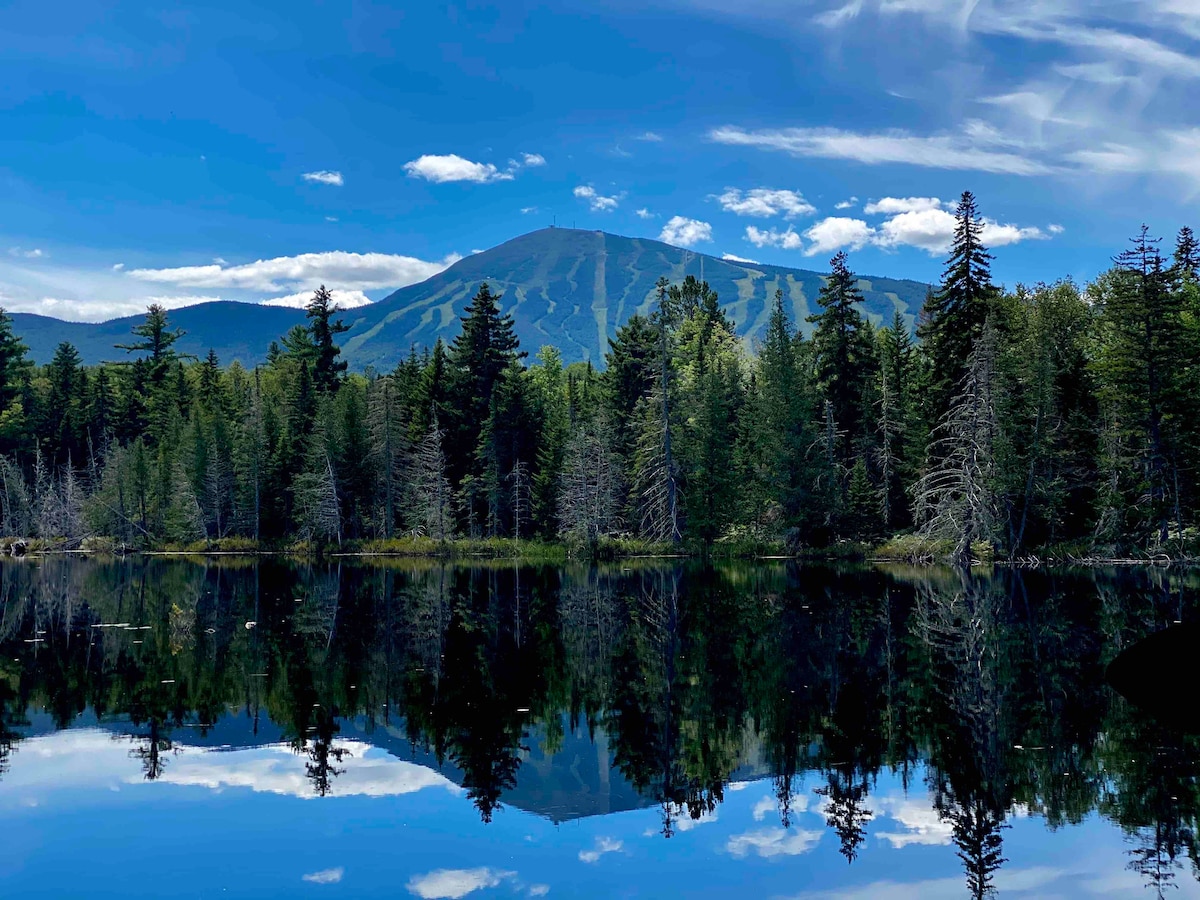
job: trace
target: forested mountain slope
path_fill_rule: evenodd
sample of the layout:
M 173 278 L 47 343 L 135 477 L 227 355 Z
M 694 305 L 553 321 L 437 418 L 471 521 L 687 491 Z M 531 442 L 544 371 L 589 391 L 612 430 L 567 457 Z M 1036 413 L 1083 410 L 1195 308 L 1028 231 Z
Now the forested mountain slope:
M 608 339 L 635 312 L 647 312 L 659 277 L 678 283 L 687 273 L 707 280 L 742 336 L 756 339 L 763 334 L 776 290 L 782 289 L 792 318 L 806 334 L 812 329 L 805 319 L 816 310 L 815 299 L 826 277 L 813 271 L 728 261 L 687 251 L 654 240 L 623 237 L 596 231 L 547 228 L 522 236 L 462 260 L 429 280 L 400 289 L 377 303 L 342 313 L 351 330 L 341 338 L 343 353 L 353 369 L 390 369 L 415 346 L 431 346 L 439 337 L 448 343 L 458 334 L 461 314 L 483 280 L 502 296 L 500 308 L 514 316 L 516 335 L 531 354 L 546 343 L 560 347 L 565 362 L 588 360 L 602 366 Z M 246 367 L 264 360 L 269 344 L 305 318 L 302 310 L 221 301 L 171 311 L 171 323 L 187 332 L 177 346 L 180 353 L 201 357 L 213 348 L 222 362 L 240 361 Z M 70 341 L 87 365 L 123 357 L 112 345 L 125 342 L 142 315 L 97 324 L 66 322 L 31 314 L 13 313 L 14 329 L 29 348 L 32 360 L 47 364 L 59 342 Z M 858 283 L 864 298 L 864 314 L 876 324 L 889 323 L 898 309 L 912 329 L 927 286 L 913 281 L 862 276 Z
M 677 283 L 690 273 L 707 281 L 743 337 L 758 338 L 764 333 L 776 289 L 783 289 L 793 319 L 807 332 L 806 317 L 817 311 L 815 300 L 825 276 L 813 271 L 729 261 L 683 250 L 655 240 L 624 237 L 597 231 L 549 228 L 523 235 L 487 251 L 470 256 L 424 282 L 401 289 L 376 304 L 351 311 L 344 318 L 353 325 L 342 346 L 352 365 L 387 367 L 412 345 L 429 346 L 439 337 L 449 342 L 458 332 L 460 316 L 482 280 L 502 295 L 501 308 L 513 316 L 520 343 L 532 352 L 546 343 L 559 347 L 566 362 L 588 360 L 600 364 L 614 330 L 636 312 L 647 312 L 659 277 Z M 888 323 L 897 309 L 912 328 L 928 286 L 914 281 L 863 276 L 858 283 L 864 297 L 864 312 L 876 324 Z

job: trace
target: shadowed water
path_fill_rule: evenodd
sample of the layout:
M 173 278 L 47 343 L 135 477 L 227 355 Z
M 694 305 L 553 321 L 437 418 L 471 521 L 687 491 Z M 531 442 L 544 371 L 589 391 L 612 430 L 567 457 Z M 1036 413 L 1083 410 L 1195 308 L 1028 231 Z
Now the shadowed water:
M 706 567 L 627 564 L 596 568 L 454 567 L 415 562 L 381 565 L 149 559 L 103 561 L 54 558 L 0 564 L 0 892 L 5 896 L 474 896 L 724 896 L 749 889 L 764 897 L 1156 896 L 1197 897 L 1198 751 L 1186 717 L 1154 718 L 1104 684 L 1104 667 L 1123 648 L 1178 621 L 1194 621 L 1200 578 L 1179 569 L 957 575 L 945 570 L 767 564 Z M 1195 704 L 1190 684 L 1162 684 L 1160 693 L 1184 711 Z

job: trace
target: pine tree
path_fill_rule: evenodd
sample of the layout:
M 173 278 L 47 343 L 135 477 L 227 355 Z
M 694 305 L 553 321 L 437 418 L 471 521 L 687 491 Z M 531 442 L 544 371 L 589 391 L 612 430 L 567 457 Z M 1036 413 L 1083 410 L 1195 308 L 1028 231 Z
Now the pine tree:
M 861 438 L 867 414 L 864 404 L 864 394 L 872 374 L 870 363 L 874 357 L 866 332 L 866 324 L 859 309 L 863 297 L 857 286 L 857 277 L 848 269 L 846 253 L 840 252 L 830 260 L 831 272 L 817 298 L 823 311 L 807 319 L 816 326 L 812 338 L 817 386 L 829 404 L 833 419 L 842 438 L 838 443 L 837 457 L 844 465 L 852 454 L 854 443 Z
M 347 369 L 347 361 L 340 358 L 340 349 L 335 342 L 336 336 L 350 329 L 342 320 L 333 318 L 340 311 L 325 287 L 321 284 L 306 308 L 306 316 L 309 321 L 308 331 L 314 348 L 313 357 L 313 384 L 318 393 L 330 393 L 337 389 Z
M 973 346 L 982 333 L 984 323 L 997 293 L 991 281 L 990 266 L 993 257 L 982 245 L 981 239 L 984 223 L 978 212 L 975 197 L 969 192 L 964 192 L 957 207 L 955 229 L 950 253 L 940 289 L 927 298 L 919 333 L 929 361 L 929 384 L 925 406 L 932 422 L 938 422 L 948 409 L 955 391 L 962 382 Z
M 1172 502 L 1175 433 L 1181 397 L 1180 374 L 1186 370 L 1183 355 L 1185 344 L 1181 313 L 1182 294 L 1173 288 L 1155 242 L 1144 225 L 1130 248 L 1117 258 L 1115 269 L 1097 284 L 1094 295 L 1102 305 L 1099 324 L 1100 338 L 1095 363 L 1101 398 L 1109 407 L 1115 422 L 1125 431 L 1126 443 L 1135 456 L 1130 462 L 1140 470 L 1141 484 L 1149 503 L 1144 504 L 1146 524 L 1159 544 L 1167 541 Z M 1123 501 L 1130 506 L 1141 505 L 1134 496 Z
M 153 304 L 148 307 L 145 322 L 132 328 L 132 335 L 142 339 L 128 344 L 117 344 L 116 348 L 132 353 L 146 353 L 151 366 L 151 378 L 157 383 L 162 381 L 171 365 L 179 357 L 173 345 L 184 336 L 185 332 L 181 329 L 170 329 L 167 309 L 159 304 Z
M 524 358 L 525 354 L 520 351 L 512 317 L 500 313 L 499 296 L 493 294 L 485 281 L 463 313 L 461 331 L 450 347 L 448 355 L 448 404 L 438 414 L 444 418 L 448 434 L 447 461 L 452 483 L 461 485 L 462 479 L 470 473 L 481 479 L 484 474 L 479 453 L 481 434 L 492 407 L 493 393 L 511 364 Z M 474 506 L 467 516 L 481 515 L 482 511 Z
M 1179 231 L 1175 250 L 1173 256 L 1172 274 L 1179 280 L 1187 279 L 1195 282 L 1200 276 L 1200 243 L 1190 227 L 1184 226 Z

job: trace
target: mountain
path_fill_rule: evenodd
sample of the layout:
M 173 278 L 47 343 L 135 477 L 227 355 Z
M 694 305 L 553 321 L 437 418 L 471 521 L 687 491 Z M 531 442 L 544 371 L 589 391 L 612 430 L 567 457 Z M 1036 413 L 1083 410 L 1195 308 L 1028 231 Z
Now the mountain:
M 483 280 L 503 295 L 502 307 L 514 316 L 521 345 L 533 354 L 544 344 L 558 345 L 566 361 L 588 360 L 601 365 L 609 336 L 634 313 L 649 311 L 660 276 L 676 283 L 688 274 L 705 277 L 744 336 L 752 340 L 763 333 L 776 289 L 784 290 L 795 323 L 808 332 L 807 316 L 813 313 L 824 276 L 814 271 L 726 260 L 687 251 L 657 241 L 575 229 L 547 228 L 512 239 L 492 249 L 469 256 L 426 281 L 400 289 L 377 303 L 343 312 L 350 331 L 342 337 L 342 349 L 354 368 L 389 369 L 414 346 L 431 346 L 438 337 L 448 342 L 458 333 L 460 315 Z M 183 351 L 202 357 L 211 346 L 225 363 L 237 359 L 247 366 L 262 359 L 270 343 L 304 318 L 302 311 L 222 301 L 171 311 L 171 322 L 189 332 L 179 345 Z M 38 362 L 47 362 L 60 340 L 74 342 L 88 364 L 123 356 L 112 344 L 125 342 L 140 316 L 98 324 L 67 323 L 31 314 L 13 314 L 16 329 Z M 888 322 L 898 309 L 912 328 L 928 287 L 914 281 L 865 276 L 859 280 L 867 316 L 877 324 Z
M 237 360 L 250 367 L 263 360 L 271 341 L 276 340 L 294 325 L 305 321 L 305 311 L 282 307 L 268 307 L 256 304 L 221 301 L 171 310 L 169 314 L 171 326 L 183 329 L 186 333 L 176 345 L 179 352 L 202 358 L 212 347 L 224 365 Z M 49 362 L 57 346 L 64 341 L 70 342 L 78 349 L 86 365 L 117 360 L 127 357 L 126 351 L 116 350 L 114 345 L 132 342 L 131 329 L 145 320 L 143 316 L 124 317 L 97 324 L 70 322 L 28 313 L 12 313 L 14 330 L 30 350 L 30 357 L 41 364 Z
M 387 368 L 413 344 L 430 345 L 439 337 L 449 342 L 458 332 L 458 317 L 483 280 L 503 295 L 502 307 L 513 315 L 522 346 L 532 353 L 545 343 L 558 346 L 567 362 L 582 360 L 602 362 L 608 338 L 633 314 L 650 310 L 656 281 L 663 276 L 674 283 L 688 274 L 705 277 L 744 336 L 754 340 L 765 329 L 775 291 L 781 287 L 790 303 L 793 321 L 807 332 L 812 329 L 804 320 L 817 309 L 816 298 L 825 276 L 813 271 L 731 261 L 685 251 L 655 240 L 617 236 L 601 232 L 548 227 L 513 239 L 487 251 L 472 255 L 425 281 L 399 290 L 373 305 L 354 310 L 344 318 L 354 325 L 341 344 L 354 365 Z M 928 288 L 924 283 L 871 276 L 859 278 L 866 313 L 876 324 L 889 321 L 898 308 L 912 329 Z

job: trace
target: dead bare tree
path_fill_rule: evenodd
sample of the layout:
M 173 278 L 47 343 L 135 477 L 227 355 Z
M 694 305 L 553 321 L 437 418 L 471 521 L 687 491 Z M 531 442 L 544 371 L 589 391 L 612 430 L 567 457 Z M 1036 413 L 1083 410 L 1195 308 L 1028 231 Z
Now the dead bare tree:
M 558 517 L 562 534 L 593 546 L 603 537 L 613 534 L 620 526 L 620 497 L 621 467 L 613 447 L 614 440 L 609 421 L 602 416 L 579 427 L 569 440 L 565 452 L 560 484 Z
M 998 340 L 994 323 L 989 319 L 971 354 L 961 388 L 942 422 L 934 429 L 927 454 L 928 469 L 914 487 L 915 514 L 923 537 L 954 541 L 953 561 L 958 565 L 970 564 L 973 543 L 979 541 L 995 542 L 1000 519 L 995 488 L 996 467 L 995 450 L 999 428 L 997 416 L 997 372 Z

